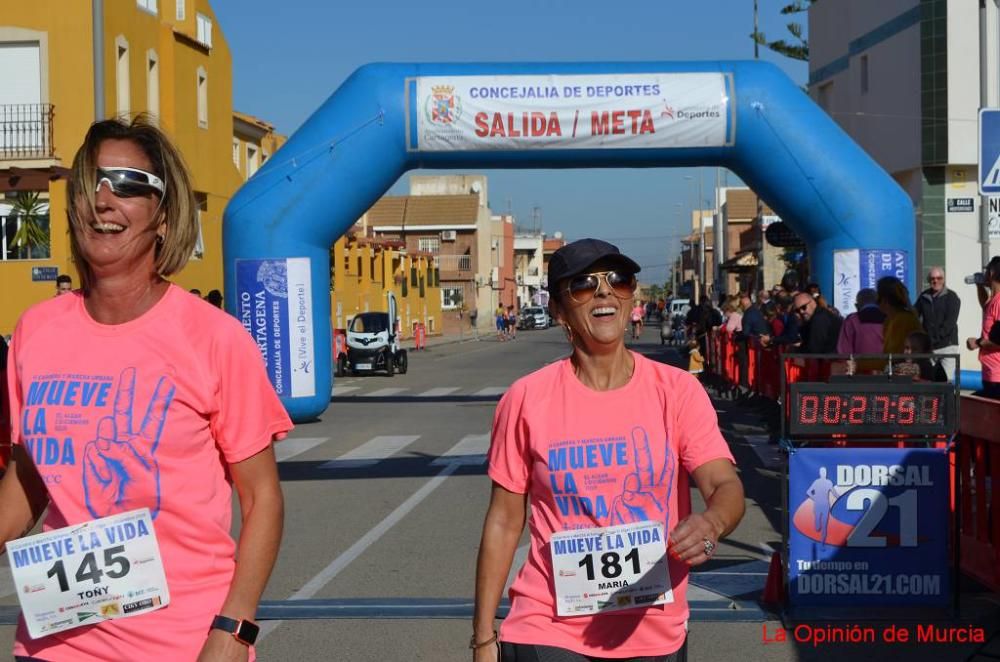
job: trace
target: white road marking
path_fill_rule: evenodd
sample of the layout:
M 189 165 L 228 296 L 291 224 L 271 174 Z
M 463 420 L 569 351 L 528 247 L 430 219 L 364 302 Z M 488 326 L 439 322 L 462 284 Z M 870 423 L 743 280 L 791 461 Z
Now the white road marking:
M 335 459 L 320 465 L 319 469 L 333 469 L 356 468 L 371 466 L 395 454 L 419 438 L 419 435 L 406 435 L 404 436 L 378 436 L 371 439 L 367 442 Z
M 503 595 L 507 595 L 509 589 L 521 568 L 526 561 L 530 548 L 530 544 L 520 547 L 516 550 L 504 589 Z
M 431 462 L 431 466 L 441 466 L 456 463 L 463 465 L 480 465 L 485 463 L 490 441 L 490 434 L 480 434 L 478 435 L 466 435 L 454 446 L 439 457 Z
M 389 388 L 384 388 L 368 393 L 362 395 L 361 397 L 386 397 L 395 395 L 407 390 L 406 388 L 400 387 L 387 387 Z
M 360 387 L 354 386 L 347 386 L 335 385 L 332 391 L 333 397 L 343 396 L 347 393 L 355 391 L 360 390 Z
M 459 390 L 459 387 L 437 387 L 418 394 L 418 397 L 439 397 L 448 395 Z
M 508 387 L 488 387 L 479 391 L 474 394 L 476 396 L 490 396 L 501 395 L 505 393 Z
M 274 450 L 277 462 L 281 462 L 286 461 L 315 447 L 329 440 L 329 437 L 321 437 L 317 438 L 288 438 L 274 444 Z
M 304 600 L 312 598 L 352 562 L 361 555 L 395 525 L 406 517 L 409 513 L 435 490 L 453 473 L 461 466 L 457 461 L 443 468 L 439 474 L 430 480 L 386 517 L 305 584 L 301 589 L 290 596 L 287 600 Z M 259 641 L 281 625 L 282 620 L 261 623 Z
M 724 595 L 696 585 L 689 582 L 687 589 L 686 597 L 688 601 L 716 601 L 728 603 L 733 601 L 732 599 Z

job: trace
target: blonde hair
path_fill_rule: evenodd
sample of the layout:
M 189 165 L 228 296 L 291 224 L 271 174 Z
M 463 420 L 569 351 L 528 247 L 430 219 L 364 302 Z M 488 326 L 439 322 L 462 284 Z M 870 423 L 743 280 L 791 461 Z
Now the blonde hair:
M 160 129 L 151 123 L 147 115 L 139 114 L 129 122 L 119 119 L 109 119 L 92 124 L 74 158 L 67 191 L 71 252 L 81 278 L 81 286 L 86 291 L 92 284 L 93 277 L 79 247 L 77 233 L 84 230 L 96 215 L 96 186 L 97 154 L 101 144 L 107 140 L 128 140 L 140 148 L 151 162 L 153 173 L 165 182 L 165 191 L 160 198 L 153 224 L 165 223 L 165 233 L 162 243 L 157 242 L 154 266 L 158 275 L 166 277 L 178 272 L 185 266 L 196 245 L 198 232 L 196 212 L 197 206 L 188 171 L 180 152 Z

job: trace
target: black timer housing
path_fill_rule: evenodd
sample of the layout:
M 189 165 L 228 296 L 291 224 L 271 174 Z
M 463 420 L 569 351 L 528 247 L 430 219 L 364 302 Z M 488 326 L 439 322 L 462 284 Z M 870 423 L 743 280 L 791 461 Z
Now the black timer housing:
M 897 435 L 928 436 L 951 435 L 957 427 L 956 391 L 953 384 L 904 381 L 888 381 L 870 382 L 855 379 L 826 383 L 797 382 L 790 385 L 790 407 L 787 412 L 789 433 L 793 436 L 824 436 L 841 435 L 879 437 L 892 437 Z

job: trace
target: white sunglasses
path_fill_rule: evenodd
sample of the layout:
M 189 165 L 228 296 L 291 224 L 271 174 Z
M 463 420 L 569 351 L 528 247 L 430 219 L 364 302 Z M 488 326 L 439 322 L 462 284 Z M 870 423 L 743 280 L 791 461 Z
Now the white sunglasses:
M 100 190 L 101 185 L 106 182 L 114 195 L 121 197 L 133 197 L 150 194 L 152 188 L 162 194 L 166 191 L 164 181 L 152 173 L 139 169 L 127 167 L 107 167 L 105 168 L 97 168 L 97 178 L 96 191 Z

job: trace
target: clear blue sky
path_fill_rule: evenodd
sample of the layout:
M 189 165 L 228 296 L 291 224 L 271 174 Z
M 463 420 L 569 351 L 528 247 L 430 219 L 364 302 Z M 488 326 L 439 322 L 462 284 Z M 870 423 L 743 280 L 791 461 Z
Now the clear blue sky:
M 753 0 L 647 0 L 631 3 L 584 0 L 509 0 L 505 2 L 460 2 L 452 0 L 383 0 L 379 2 L 348 2 L 344 0 L 211 0 L 218 24 L 232 51 L 234 75 L 234 108 L 268 120 L 289 136 L 358 66 L 375 61 L 421 62 L 616 61 L 752 59 Z M 539 206 L 543 230 L 550 235 L 559 230 L 570 240 L 590 235 L 612 241 L 644 266 L 641 281 L 663 283 L 695 203 L 694 181 L 683 177 L 702 174 L 707 199 L 714 181 L 714 168 L 691 169 L 530 171 L 488 171 L 491 208 L 498 214 L 511 210 L 520 223 L 529 223 L 533 207 Z M 786 18 L 778 12 L 789 0 L 760 0 L 760 26 L 770 40 L 787 36 Z M 761 58 L 778 64 L 800 85 L 808 78 L 807 66 L 761 48 Z M 391 191 L 397 194 L 407 193 L 407 173 Z M 806 24 L 805 14 L 795 18 Z

